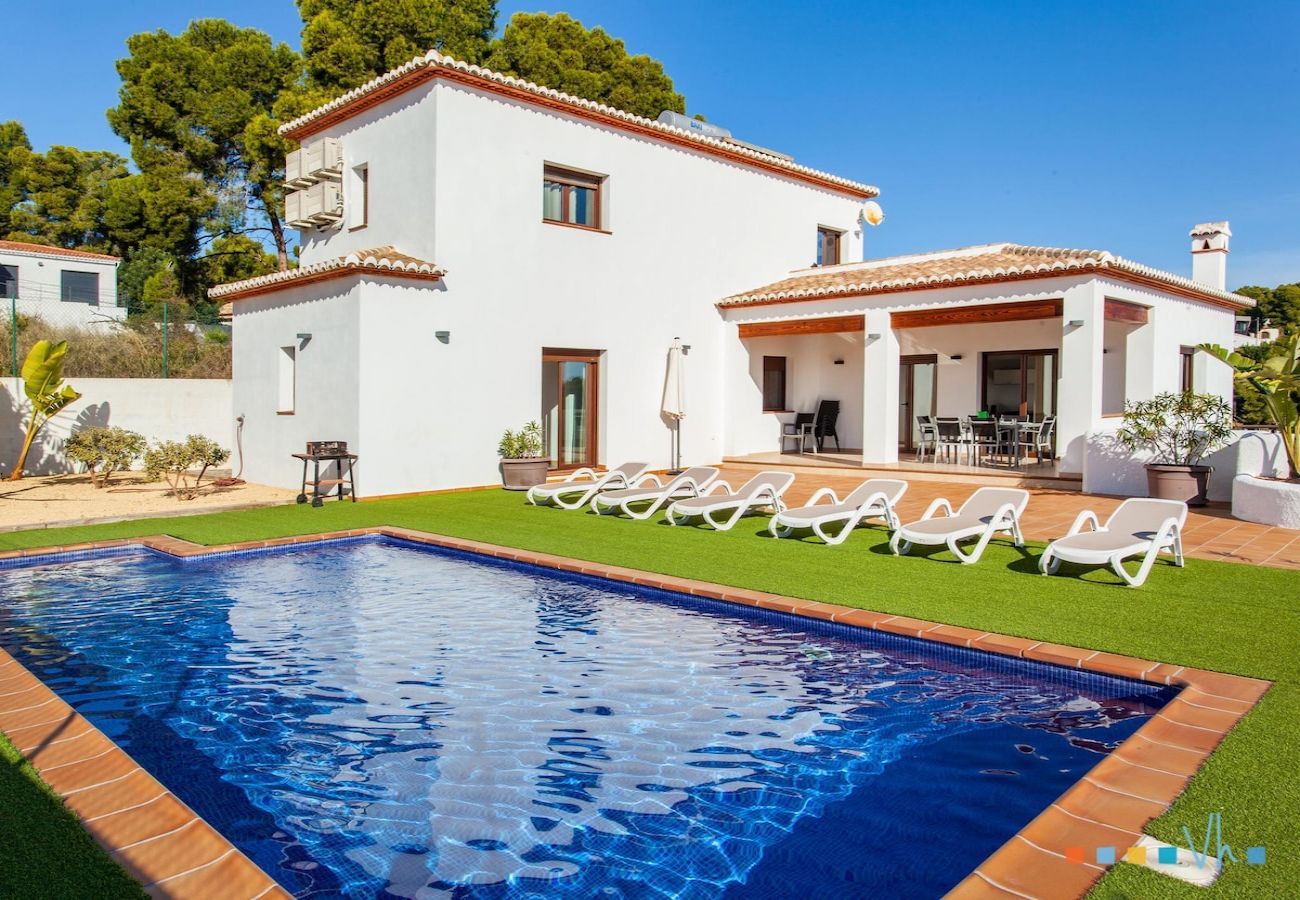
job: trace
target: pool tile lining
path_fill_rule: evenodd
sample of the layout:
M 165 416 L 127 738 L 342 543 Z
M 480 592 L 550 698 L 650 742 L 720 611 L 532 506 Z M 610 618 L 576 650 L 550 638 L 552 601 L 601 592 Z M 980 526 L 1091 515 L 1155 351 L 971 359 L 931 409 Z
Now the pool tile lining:
M 1181 688 L 1182 692 L 1019 832 L 1001 846 L 947 895 L 954 898 L 1020 897 L 1029 900 L 1061 896 L 1064 889 L 1082 897 L 1109 867 L 1066 862 L 1065 846 L 1127 846 L 1137 840 L 1146 824 L 1166 811 L 1219 743 L 1271 686 L 1270 682 L 883 613 L 851 608 L 401 528 L 382 526 L 207 547 L 166 535 L 0 553 L 0 567 L 29 563 L 38 557 L 51 562 L 144 549 L 179 558 L 215 557 L 371 536 L 383 536 L 722 601 L 1077 669 Z M 272 879 L 37 679 L 34 686 L 21 677 L 27 670 L 0 648 L 0 685 L 12 685 L 12 692 L 0 692 L 0 727 L 82 820 L 88 831 L 155 896 L 182 897 L 235 896 L 252 898 L 289 896 Z M 192 818 L 171 830 L 129 843 L 115 842 L 101 823 L 112 817 L 118 836 L 155 832 L 150 806 L 167 796 Z M 84 754 L 52 751 L 48 758 L 62 763 L 42 764 L 43 748 L 87 737 Z

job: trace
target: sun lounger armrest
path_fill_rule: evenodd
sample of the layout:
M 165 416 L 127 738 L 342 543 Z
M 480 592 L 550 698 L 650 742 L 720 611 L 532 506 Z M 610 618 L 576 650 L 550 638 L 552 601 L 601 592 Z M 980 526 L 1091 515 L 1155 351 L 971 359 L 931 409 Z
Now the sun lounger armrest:
M 927 508 L 921 519 L 922 521 L 932 519 L 938 511 L 942 509 L 946 517 L 953 517 L 953 511 L 950 502 L 945 498 L 936 498 Z
M 1180 529 L 1177 517 L 1169 517 L 1161 525 L 1154 538 L 1154 543 L 1156 547 L 1160 547 L 1170 542 L 1179 535 Z
M 862 509 L 870 509 L 876 507 L 886 509 L 890 509 L 890 502 L 888 494 L 883 491 L 877 491 L 867 497 L 865 501 L 858 507 Z
M 702 496 L 709 496 L 715 493 L 720 488 L 728 495 L 735 493 L 729 483 L 722 479 L 718 479 L 711 484 L 707 489 L 703 491 Z
M 1090 510 L 1084 510 L 1077 516 L 1066 535 L 1068 537 L 1074 536 L 1082 531 L 1085 525 L 1090 525 L 1089 530 L 1095 532 L 1100 528 L 1098 518 L 1094 512 Z
M 577 480 L 581 478 L 589 478 L 595 480 L 598 476 L 594 469 L 587 467 L 583 467 L 572 472 L 563 480 L 568 482 Z
M 822 498 L 829 497 L 832 505 L 836 505 L 841 502 L 836 493 L 833 489 L 824 486 L 816 491 L 807 502 L 807 506 L 814 506 L 818 504 Z
M 639 487 L 645 486 L 647 483 L 651 483 L 656 487 L 662 487 L 663 485 L 662 481 L 655 475 L 650 473 L 647 473 L 638 479 L 634 486 Z
M 991 526 L 997 527 L 1001 523 L 1005 523 L 1009 524 L 1018 522 L 1017 504 L 1012 503 L 1003 503 L 996 511 L 989 521 Z

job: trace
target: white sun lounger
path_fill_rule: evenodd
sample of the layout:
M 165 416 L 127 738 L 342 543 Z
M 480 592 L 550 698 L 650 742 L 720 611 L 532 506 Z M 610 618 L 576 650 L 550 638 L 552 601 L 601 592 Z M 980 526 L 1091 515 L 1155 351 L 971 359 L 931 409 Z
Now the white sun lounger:
M 527 494 L 527 501 L 535 505 L 542 505 L 549 502 L 566 509 L 574 509 L 584 506 L 593 495 L 604 490 L 625 488 L 634 485 L 649 466 L 645 462 L 628 462 L 600 475 L 590 468 L 582 468 L 573 472 L 563 481 L 540 484 L 530 488 Z
M 655 475 L 646 475 L 636 487 L 611 490 L 598 493 L 590 500 L 591 509 L 598 514 L 609 514 L 620 512 L 634 519 L 643 520 L 650 518 L 663 506 L 676 500 L 699 496 L 704 489 L 718 477 L 719 468 L 701 466 L 689 468 L 663 484 Z M 632 507 L 645 505 L 649 501 L 649 505 L 639 509 Z
M 1189 510 L 1185 501 L 1131 498 L 1122 502 L 1102 527 L 1094 511 L 1086 510 L 1079 514 L 1066 536 L 1050 543 L 1039 560 L 1040 571 L 1045 575 L 1056 574 L 1062 561 L 1091 566 L 1107 565 L 1131 587 L 1139 587 L 1144 583 L 1160 552 L 1171 552 L 1177 566 L 1184 566 L 1181 533 Z M 1141 555 L 1142 560 L 1136 574 L 1130 575 L 1123 566 L 1124 559 Z M 1091 528 L 1084 532 L 1085 524 Z
M 734 491 L 726 481 L 715 481 L 702 496 L 675 501 L 667 510 L 666 517 L 672 525 L 683 524 L 695 517 L 701 517 L 717 531 L 729 530 L 746 512 L 763 507 L 774 507 L 778 512 L 785 508 L 781 498 L 796 477 L 790 472 L 762 471 Z M 715 516 L 728 512 L 732 514 L 720 522 Z
M 896 554 L 908 552 L 912 544 L 945 545 L 964 565 L 978 562 L 991 538 L 997 533 L 1010 533 L 1016 546 L 1023 546 L 1019 520 L 1029 500 L 1028 492 L 1020 489 L 981 487 L 974 492 L 954 515 L 949 500 L 938 498 L 932 502 L 920 520 L 899 527 L 891 537 L 890 548 Z M 977 545 L 968 553 L 961 550 L 958 542 L 978 537 Z M 941 518 L 934 515 L 941 509 L 946 513 Z
M 769 530 L 775 537 L 788 537 L 797 529 L 810 529 L 828 545 L 837 545 L 846 540 L 856 526 L 865 519 L 883 518 L 891 531 L 900 526 L 894 507 L 909 487 L 907 481 L 890 479 L 868 479 L 841 500 L 831 488 L 822 488 L 812 495 L 806 506 L 776 512 L 769 524 Z M 826 533 L 826 526 L 842 526 L 835 534 Z M 819 501 L 828 497 L 831 503 L 822 505 Z

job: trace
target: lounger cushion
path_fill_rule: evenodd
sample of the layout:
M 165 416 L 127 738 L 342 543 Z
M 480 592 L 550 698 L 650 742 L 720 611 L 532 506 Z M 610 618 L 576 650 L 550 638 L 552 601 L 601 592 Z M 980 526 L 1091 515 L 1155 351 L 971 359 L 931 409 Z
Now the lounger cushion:
M 1103 554 L 1111 556 L 1121 551 L 1125 556 L 1145 553 L 1156 534 L 1149 532 L 1136 534 L 1104 530 L 1092 532 L 1084 532 L 1054 541 L 1052 545 L 1054 555 L 1068 561 L 1072 554 L 1088 557 Z
M 848 518 L 859 511 L 859 504 L 824 504 L 785 510 L 779 514 L 780 524 L 796 526 L 828 517 Z
M 951 517 L 939 517 L 913 522 L 903 527 L 900 532 L 904 540 L 922 540 L 930 538 L 939 543 L 954 535 L 958 537 L 982 533 L 992 516 L 990 514 L 982 517 L 961 514 Z

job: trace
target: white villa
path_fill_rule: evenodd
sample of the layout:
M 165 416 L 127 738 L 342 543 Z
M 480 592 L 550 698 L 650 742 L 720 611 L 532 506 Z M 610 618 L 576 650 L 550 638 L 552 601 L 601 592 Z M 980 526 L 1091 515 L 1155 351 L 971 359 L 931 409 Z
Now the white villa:
M 1164 272 L 1103 252 L 994 244 L 862 262 L 862 207 L 877 188 L 808 168 L 708 126 L 652 121 L 429 53 L 282 127 L 302 148 L 288 160 L 287 220 L 302 233 L 301 267 L 212 289 L 233 310 L 234 412 L 244 417 L 245 478 L 296 487 L 302 468 L 291 456 L 309 440 L 346 440 L 358 455 L 358 490 L 368 497 L 492 483 L 499 479 L 496 446 L 503 429 L 539 419 L 556 469 L 637 459 L 669 466 L 672 428 L 660 411 L 667 351 L 676 339 L 688 346 L 689 394 L 681 436 L 685 464 L 780 451 L 782 426 L 826 400 L 840 401 L 838 433 L 843 453 L 866 466 L 893 464 L 912 449 L 917 414 L 968 415 L 981 411 L 1059 417 L 1055 441 L 1060 473 L 1086 473 L 1090 435 L 1106 431 L 1125 400 L 1188 387 L 1231 396 L 1230 372 L 1190 349 L 1201 342 L 1232 343 L 1235 317 L 1253 301 L 1225 290 L 1228 223 L 1198 225 L 1192 232 L 1192 278 Z
M 117 267 L 120 261 L 118 257 L 91 252 L 9 240 L 0 240 L 0 295 L 6 315 L 15 307 L 18 315 L 44 317 L 54 324 L 92 325 L 120 321 L 126 318 L 127 310 L 117 304 Z

